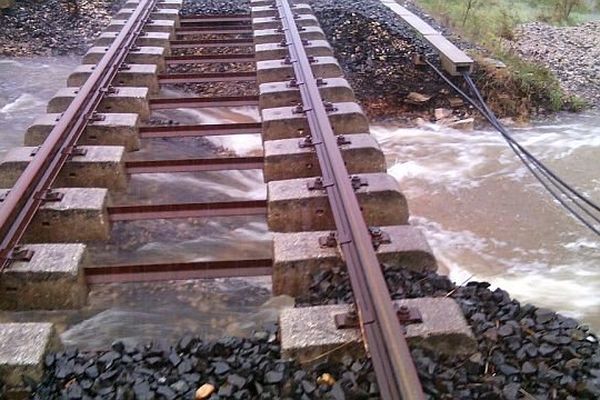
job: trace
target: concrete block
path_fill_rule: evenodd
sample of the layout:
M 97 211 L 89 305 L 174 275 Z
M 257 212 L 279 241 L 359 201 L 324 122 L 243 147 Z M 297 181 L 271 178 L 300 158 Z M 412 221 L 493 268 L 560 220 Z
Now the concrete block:
M 164 55 L 167 56 L 171 55 L 170 46 L 171 34 L 164 32 L 142 32 L 136 41 L 136 45 L 139 46 L 162 47 L 164 50 Z M 95 41 L 95 46 L 110 46 L 114 41 L 118 34 L 118 32 L 102 32 Z
M 164 32 L 168 33 L 173 36 L 175 33 L 176 21 L 170 20 L 154 19 L 144 25 L 144 31 L 149 32 Z M 127 20 L 121 19 L 112 19 L 108 26 L 106 27 L 105 32 L 120 32 L 123 28 Z
M 183 0 L 159 0 L 157 3 L 157 7 L 161 9 L 181 9 L 183 5 Z M 138 6 L 139 4 L 139 0 L 127 0 L 127 1 L 124 6 L 124 8 L 134 8 Z
M 325 190 L 308 190 L 308 184 L 314 182 L 314 178 L 302 178 L 289 180 L 268 182 L 268 224 L 271 231 L 276 232 L 292 232 L 330 230 L 335 229 L 335 225 L 331 211 L 328 197 Z M 395 179 L 386 173 L 376 173 L 374 174 L 357 174 L 360 178 L 369 184 L 355 190 L 366 223 L 370 226 L 395 225 L 408 224 L 408 207 L 406 199 L 401 192 Z
M 158 72 L 164 72 L 166 68 L 164 57 L 166 56 L 164 47 L 158 47 L 144 46 L 131 51 L 127 55 L 125 62 L 131 64 L 153 64 L 157 66 Z M 109 48 L 108 46 L 102 47 L 96 46 L 90 48 L 87 53 L 83 56 L 82 63 L 85 64 L 97 64 L 107 52 Z
M 24 388 L 23 376 L 25 376 L 37 382 L 41 381 L 44 370 L 44 359 L 46 354 L 51 351 L 58 350 L 60 346 L 60 341 L 51 323 L 0 323 L 0 375 L 6 386 L 10 389 L 19 389 Z
M 276 28 L 272 28 L 270 29 L 255 29 L 253 33 L 254 44 L 281 43 L 285 38 L 284 32 Z M 316 25 L 311 26 L 306 26 L 301 29 L 300 32 L 301 39 L 310 41 L 315 40 L 326 40 L 326 37 L 322 29 Z
M 150 14 L 150 18 L 153 20 L 167 20 L 175 22 L 175 27 L 179 27 L 179 9 L 169 8 L 163 9 L 159 7 L 153 10 Z M 122 8 L 112 17 L 116 20 L 125 20 L 129 19 L 135 10 L 134 8 Z
M 281 20 L 277 17 L 264 17 L 262 18 L 252 18 L 252 22 L 253 30 L 272 29 L 276 29 L 281 27 Z M 319 24 L 317 18 L 313 15 L 302 14 L 298 16 L 295 20 L 297 26 L 299 27 L 318 26 Z
M 259 61 L 283 59 L 289 55 L 288 47 L 279 43 L 267 43 L 255 45 L 255 59 Z M 327 41 L 323 40 L 315 40 L 307 42 L 309 43 L 303 46 L 308 56 L 319 57 L 333 57 L 333 50 Z
M 55 182 L 56 186 L 67 187 L 103 187 L 113 190 L 125 189 L 127 181 L 124 159 L 124 146 L 81 146 L 80 148 L 85 154 L 72 156 L 61 170 Z M 0 164 L 0 188 L 11 188 L 32 159 L 35 147 L 20 147 L 9 150 L 4 159 Z
M 138 134 L 139 117 L 138 114 L 128 113 L 101 113 L 102 120 L 91 121 L 84 130 L 78 144 L 83 145 L 92 145 L 123 146 L 128 151 L 136 150 L 140 148 L 140 142 Z M 46 114 L 37 118 L 27 131 L 24 140 L 26 146 L 39 146 L 46 138 L 58 121 L 60 114 Z
M 118 113 L 137 113 L 142 121 L 150 118 L 149 95 L 149 90 L 145 87 L 115 87 L 113 92 L 105 94 L 105 95 L 96 109 L 99 113 L 107 113 L 111 112 Z M 61 113 L 65 111 L 78 93 L 79 88 L 75 87 L 61 88 L 48 103 L 47 110 L 48 113 Z
M 330 270 L 334 268 L 345 268 L 345 264 L 341 257 L 338 247 L 320 247 L 319 238 L 328 236 L 331 231 L 316 231 L 318 232 L 273 233 L 273 256 L 274 260 L 272 277 L 273 295 L 279 295 L 284 294 L 295 297 L 307 292 L 310 288 L 314 274 L 322 270 Z M 386 265 L 402 266 L 404 268 L 417 271 L 435 271 L 437 267 L 436 261 L 424 235 L 419 229 L 409 225 L 381 226 L 382 231 L 390 236 L 391 242 L 380 244 L 376 251 L 379 261 Z
M 256 62 L 257 82 L 259 84 L 271 82 L 286 81 L 291 79 L 295 76 L 292 64 L 281 59 L 260 61 Z M 311 68 L 315 77 L 326 78 L 335 78 L 344 76 L 342 70 L 337 61 L 334 57 L 315 57 L 311 63 Z
M 0 308 L 7 310 L 38 310 L 71 309 L 83 307 L 86 303 L 87 293 L 87 287 L 84 274 L 84 264 L 86 249 L 85 245 L 60 243 L 61 244 L 31 244 L 23 246 L 25 249 L 33 251 L 33 257 L 28 261 L 16 261 L 3 271 L 0 278 Z
M 108 190 L 104 188 L 57 188 L 52 191 L 62 194 L 62 198 L 56 201 L 48 201 L 43 203 L 35 215 L 23 239 L 27 243 L 77 243 L 82 242 L 108 240 L 110 232 L 110 223 L 107 211 L 108 197 Z M 5 196 L 9 189 L 0 189 L 0 196 Z
M 275 8 L 270 5 L 265 5 L 261 6 L 251 6 L 251 14 L 252 18 L 270 17 L 274 17 L 279 15 L 279 9 Z M 297 4 L 292 4 L 291 8 L 294 14 L 300 15 L 313 13 L 312 9 L 309 4 L 303 3 L 299 3 Z
M 263 140 L 271 140 L 291 138 L 300 138 L 310 134 L 310 131 L 307 119 L 304 113 L 297 112 L 295 107 L 266 108 L 261 111 L 262 119 L 262 124 Z M 333 110 L 328 112 L 329 119 L 335 134 L 342 134 L 344 135 L 369 132 L 369 125 L 366 117 L 357 103 L 351 102 L 333 103 Z
M 314 147 L 301 147 L 301 143 L 305 143 L 303 139 L 284 139 L 264 142 L 264 154 L 265 160 L 263 172 L 265 182 L 298 178 L 320 176 L 322 175 L 320 167 Z M 386 172 L 385 158 L 376 140 L 369 134 L 354 134 L 344 139 L 350 143 L 341 144 L 340 148 L 349 174 Z
M 119 87 L 127 86 L 130 87 L 146 87 L 152 95 L 159 92 L 159 86 L 157 74 L 158 70 L 157 66 L 153 64 L 129 64 L 118 72 L 112 82 L 112 86 Z M 81 87 L 93 72 L 96 67 L 94 64 L 83 64 L 75 68 L 67 80 L 67 87 Z
M 289 81 L 285 82 L 272 82 L 259 85 L 259 105 L 260 109 L 272 108 L 290 106 L 294 106 L 301 103 L 301 98 L 299 89 L 290 85 Z M 334 103 L 341 102 L 351 102 L 355 101 L 355 96 L 353 91 L 348 82 L 343 78 L 330 78 L 323 79 L 319 86 L 319 91 L 323 100 Z
M 348 305 L 329 305 L 324 306 L 305 308 L 288 308 L 281 311 L 279 320 L 282 354 L 284 358 L 292 358 L 304 363 L 322 354 L 332 352 L 329 356 L 335 359 L 340 357 L 344 354 L 351 354 L 355 357 L 365 352 L 358 329 L 337 329 L 334 320 L 334 316 L 349 311 Z M 467 355 L 477 352 L 477 343 L 458 305 L 452 298 L 424 298 L 400 300 L 394 302 L 396 306 L 417 307 L 424 322 L 406 325 L 406 338 L 409 345 L 419 345 L 440 353 L 451 355 L 458 354 Z M 341 350 L 335 351 L 336 347 Z M 346 343 L 350 345 L 341 346 Z

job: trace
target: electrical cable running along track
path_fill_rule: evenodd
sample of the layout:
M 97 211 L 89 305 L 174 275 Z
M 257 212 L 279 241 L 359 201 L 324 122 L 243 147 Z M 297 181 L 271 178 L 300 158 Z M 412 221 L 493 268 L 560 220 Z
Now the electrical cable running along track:
M 411 400 L 424 399 L 422 388 L 406 341 L 389 293 L 382 269 L 373 248 L 372 241 L 340 151 L 318 88 L 317 81 L 312 72 L 310 62 L 305 50 L 288 0 L 276 0 L 276 6 L 279 11 L 291 60 L 301 96 L 303 111 L 306 115 L 322 174 L 323 185 L 326 189 L 337 232 L 337 240 L 343 255 L 350 279 L 359 320 L 360 329 L 365 340 L 366 349 L 372 360 L 382 398 Z

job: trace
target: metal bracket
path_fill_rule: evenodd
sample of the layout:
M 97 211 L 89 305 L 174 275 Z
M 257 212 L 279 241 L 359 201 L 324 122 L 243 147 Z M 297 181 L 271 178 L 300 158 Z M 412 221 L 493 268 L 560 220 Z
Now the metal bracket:
M 298 82 L 297 79 L 293 78 L 295 79 L 291 79 L 289 83 L 287 83 L 287 87 L 291 88 L 295 88 L 299 87 L 299 86 L 304 84 L 304 82 Z
M 284 38 L 279 44 L 280 47 L 286 47 L 290 45 L 290 43 L 288 43 Z
M 118 70 L 120 71 L 124 71 L 129 70 L 131 69 L 131 65 L 130 65 L 126 63 L 123 63 L 119 66 Z
M 338 110 L 331 102 L 327 101 L 323 101 L 323 105 L 324 105 L 326 111 L 329 112 L 333 112 Z
M 339 146 L 351 144 L 351 141 L 348 139 L 343 135 L 340 135 L 336 136 L 337 145 Z
M 294 107 L 292 112 L 296 114 L 302 114 L 312 110 L 312 108 L 303 108 L 305 107 L 301 104 L 298 104 L 298 105 Z
M 104 94 L 114 94 L 118 93 L 119 89 L 111 85 L 105 88 L 101 88 L 99 91 Z
M 2 202 L 7 198 L 9 193 L 10 193 L 10 190 L 7 190 L 7 191 L 1 194 L 0 195 L 0 202 Z
M 368 186 L 368 184 L 367 180 L 360 177 L 361 176 L 354 175 L 350 177 L 351 181 L 351 184 L 354 190 L 356 190 L 360 189 L 360 187 L 364 186 Z
M 323 143 L 321 142 L 313 142 L 312 137 L 313 136 L 308 135 L 301 139 L 298 144 L 299 146 L 299 148 L 311 148 L 317 145 Z
M 422 323 L 422 316 L 418 309 L 414 307 L 409 307 L 404 305 L 396 308 L 396 313 L 400 324 L 404 327 L 407 325 L 418 323 Z M 358 314 L 353 307 L 349 312 L 334 315 L 335 324 L 337 329 L 344 329 L 359 328 L 359 321 Z
M 51 189 L 50 189 L 42 193 L 38 192 L 34 197 L 36 200 L 40 200 L 43 202 L 54 202 L 61 201 L 64 197 L 64 193 L 59 192 Z
M 136 52 L 134 51 L 138 51 L 142 48 L 141 47 L 135 44 L 130 47 L 129 51 Z
M 372 243 L 375 250 L 378 249 L 381 244 L 388 244 L 392 243 L 390 235 L 382 230 L 378 227 L 369 227 L 369 232 L 371 236 Z
M 329 187 L 333 186 L 333 182 L 327 182 L 329 183 L 324 182 L 322 177 L 318 177 L 314 179 L 314 180 L 307 183 L 307 186 L 309 190 L 324 190 L 328 187 Z
M 337 236 L 335 232 L 331 232 L 326 236 L 322 236 L 318 238 L 318 241 L 321 248 L 332 248 L 337 246 Z
M 316 82 L 317 86 L 320 86 L 327 85 L 327 82 L 322 78 L 316 78 Z
M 6 259 L 10 261 L 22 261 L 26 262 L 31 260 L 33 258 L 34 252 L 35 251 L 19 246 L 17 246 L 7 253 Z
M 35 157 L 38 152 L 39 151 L 41 146 L 37 146 L 39 147 L 35 147 L 30 153 L 30 156 Z
M 106 118 L 106 116 L 98 113 L 94 111 L 89 115 L 88 120 L 89 122 L 93 122 L 104 121 Z
M 73 146 L 68 148 L 64 149 L 63 154 L 65 154 L 72 157 L 75 156 L 85 156 L 87 153 L 87 149 L 82 147 L 77 146 Z
M 292 59 L 289 55 L 285 57 L 282 63 L 282 64 L 286 65 L 290 65 L 298 60 Z

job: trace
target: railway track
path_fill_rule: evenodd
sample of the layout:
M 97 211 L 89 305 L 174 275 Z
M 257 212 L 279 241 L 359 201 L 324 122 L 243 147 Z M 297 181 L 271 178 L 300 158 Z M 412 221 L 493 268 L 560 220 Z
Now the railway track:
M 31 145 L 22 158 L 3 163 L 4 171 L 17 169 L 0 207 L 1 265 L 5 308 L 22 309 L 79 307 L 85 302 L 86 284 L 114 282 L 245 276 L 272 274 L 274 292 L 293 295 L 307 286 L 307 274 L 316 268 L 330 268 L 343 262 L 349 272 L 354 302 L 350 310 L 335 315 L 336 329 L 359 329 L 363 348 L 372 361 L 382 399 L 421 399 L 425 397 L 405 338 L 405 325 L 423 320 L 418 311 L 395 305 L 389 293 L 380 260 L 386 254 L 414 269 L 432 270 L 436 264 L 418 232 L 407 225 L 408 213 L 405 198 L 386 172 L 382 153 L 368 132 L 368 124 L 309 6 L 300 0 L 253 0 L 251 15 L 178 16 L 176 0 L 131 0 L 84 58 L 84 64 L 71 75 L 68 89 L 50 102 L 49 113 L 29 128 L 25 143 Z M 83 242 L 108 240 L 111 224 L 145 220 L 234 217 L 258 216 L 265 219 L 274 235 L 272 258 L 179 262 L 83 264 Z M 191 198 L 181 203 L 113 204 L 108 199 L 109 192 L 127 187 L 127 176 L 152 173 L 180 173 L 262 169 L 268 191 L 267 199 L 206 202 Z M 149 141 L 261 133 L 265 154 L 251 157 L 137 158 L 129 156 Z M 259 108 L 263 121 L 220 124 L 151 124 L 150 119 L 155 111 L 243 106 Z M 241 83 L 255 85 L 257 94 L 207 96 L 200 94 L 171 97 L 160 94 L 165 87 L 191 88 L 205 84 L 236 85 Z M 68 278 L 62 275 L 37 282 L 18 277 L 20 269 L 43 268 L 29 273 L 51 275 L 37 258 L 76 259 Z M 117 155 L 103 164 L 95 155 L 101 146 Z M 327 252 L 328 262 L 315 268 L 320 252 Z M 61 243 L 58 248 L 46 243 Z

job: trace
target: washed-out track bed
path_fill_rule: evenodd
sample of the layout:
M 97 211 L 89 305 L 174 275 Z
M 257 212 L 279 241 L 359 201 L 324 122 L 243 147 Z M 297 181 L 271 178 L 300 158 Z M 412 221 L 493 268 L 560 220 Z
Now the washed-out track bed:
M 117 14 L 61 90 L 48 104 L 48 114 L 39 117 L 25 134 L 25 147 L 14 149 L 0 165 L 4 195 L 0 215 L 2 267 L 0 305 L 11 312 L 84 308 L 90 284 L 200 279 L 271 275 L 273 294 L 295 297 L 296 307 L 282 310 L 279 320 L 245 338 L 226 337 L 210 342 L 190 333 L 173 342 L 158 338 L 147 344 L 115 340 L 109 348 L 83 352 L 69 346 L 63 349 L 52 323 L 0 323 L 0 368 L 5 396 L 38 398 L 199 399 L 310 398 L 461 399 L 591 399 L 600 397 L 600 354 L 596 336 L 575 320 L 513 300 L 506 292 L 475 281 L 459 287 L 436 273 L 436 260 L 420 230 L 410 225 L 407 201 L 395 180 L 387 174 L 384 155 L 369 131 L 369 124 L 308 3 L 298 0 L 258 0 L 226 6 L 198 2 L 130 0 Z M 188 259 L 112 260 L 91 254 L 104 243 L 115 243 L 113 225 L 170 220 L 195 221 L 234 217 L 263 219 L 273 236 L 270 257 L 197 261 Z M 266 199 L 224 198 L 193 190 L 180 202 L 168 196 L 169 202 L 126 195 L 135 174 L 160 173 L 170 174 L 261 169 L 267 191 Z M 191 123 L 173 110 L 256 106 L 260 122 Z M 264 145 L 261 155 L 237 156 L 205 140 L 211 136 L 260 134 Z M 156 151 L 156 141 L 174 143 L 168 156 Z

